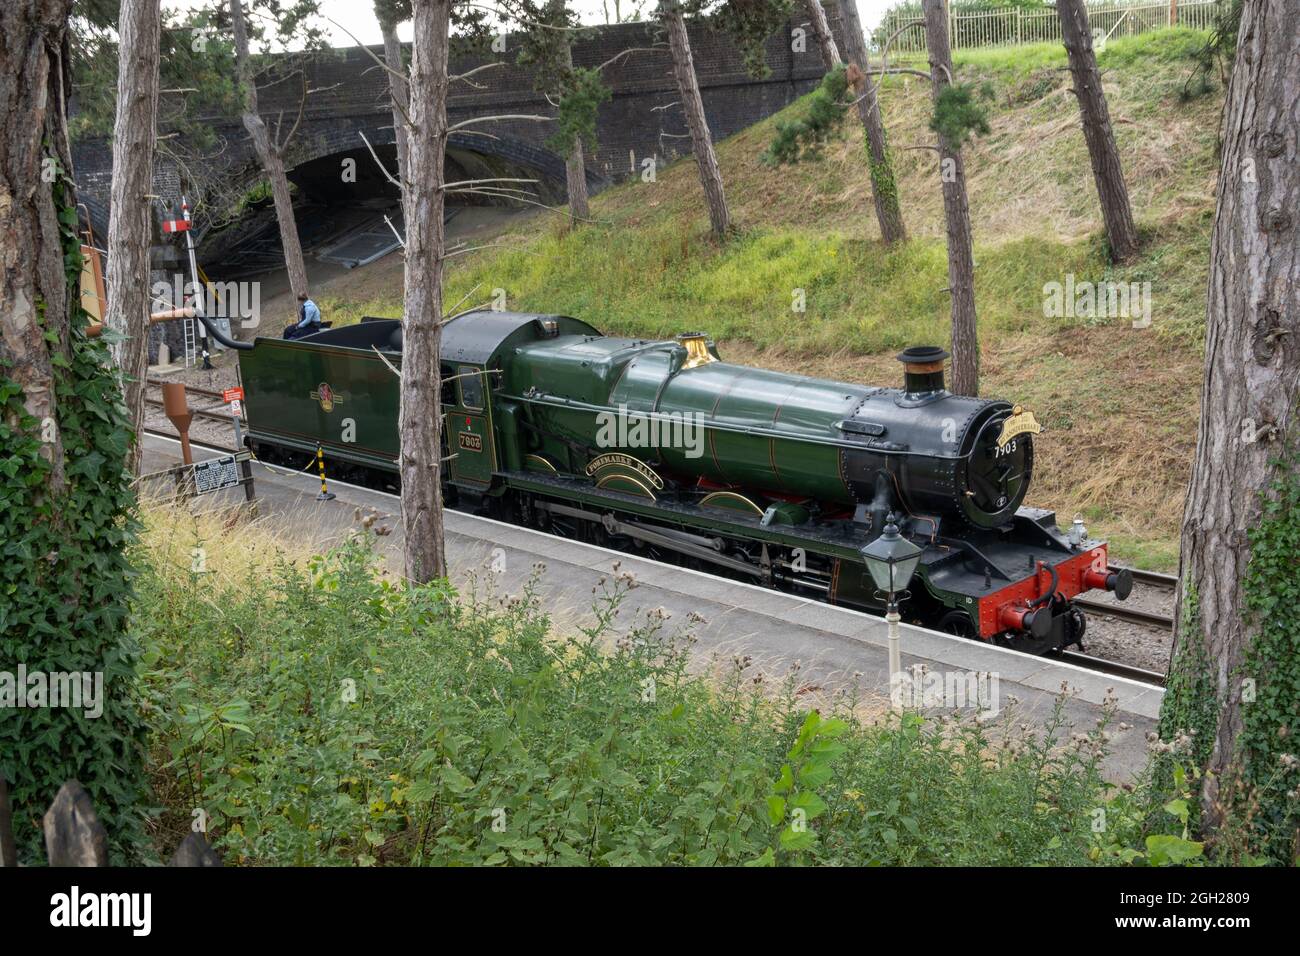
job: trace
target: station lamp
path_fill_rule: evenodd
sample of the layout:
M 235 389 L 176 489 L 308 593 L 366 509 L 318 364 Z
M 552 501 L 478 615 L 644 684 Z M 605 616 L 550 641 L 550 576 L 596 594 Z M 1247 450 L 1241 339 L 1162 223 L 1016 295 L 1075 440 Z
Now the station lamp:
M 860 550 L 877 589 L 887 595 L 887 613 L 889 660 L 891 695 L 895 709 L 899 709 L 898 695 L 893 693 L 894 682 L 901 679 L 901 662 L 898 603 L 901 595 L 905 595 L 923 551 L 899 533 L 895 515 L 891 513 L 888 517 L 882 534 Z

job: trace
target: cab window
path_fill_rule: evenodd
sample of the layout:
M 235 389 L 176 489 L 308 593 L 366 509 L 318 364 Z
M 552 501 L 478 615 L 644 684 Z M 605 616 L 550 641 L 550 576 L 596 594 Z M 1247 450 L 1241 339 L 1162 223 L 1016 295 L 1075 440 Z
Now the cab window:
M 484 409 L 482 377 L 479 369 L 471 366 L 461 366 L 458 371 L 462 406 L 467 409 L 480 410 Z

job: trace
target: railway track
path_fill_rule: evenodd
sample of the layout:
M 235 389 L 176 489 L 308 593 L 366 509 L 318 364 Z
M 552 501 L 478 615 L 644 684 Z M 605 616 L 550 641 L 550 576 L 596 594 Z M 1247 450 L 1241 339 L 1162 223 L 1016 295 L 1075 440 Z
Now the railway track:
M 1082 598 L 1076 598 L 1075 603 L 1086 610 L 1097 615 L 1136 624 L 1172 630 L 1174 621 L 1170 615 L 1122 605 L 1109 603 Z
M 1135 582 L 1157 588 L 1172 591 L 1176 588 L 1178 576 L 1132 568 L 1128 568 Z
M 1124 604 L 1096 601 L 1080 597 L 1076 603 L 1088 611 L 1097 615 L 1140 625 L 1172 630 L 1173 626 L 1173 617 L 1166 614 L 1128 606 Z M 1129 568 L 1135 583 L 1157 590 L 1172 593 L 1177 585 L 1177 576 L 1133 568 Z
M 190 407 L 194 416 L 229 424 L 231 420 L 231 415 L 224 402 L 222 392 L 193 386 L 186 385 L 187 396 L 198 396 L 217 400 L 214 404 L 203 407 Z M 162 399 L 146 393 L 145 400 L 147 404 L 160 407 L 164 404 Z M 157 379 L 146 379 L 147 389 L 156 389 L 167 383 Z M 162 432 L 153 432 L 166 437 L 174 437 Z
M 1094 671 L 1112 676 L 1120 677 L 1159 687 L 1165 686 L 1165 675 L 1159 672 L 1100 658 L 1074 651 L 1062 651 L 1057 655 L 1059 659 Z
M 1056 658 L 1097 672 L 1163 687 L 1165 678 L 1161 673 L 1072 651 L 1062 651 Z M 1101 615 L 1157 626 L 1172 627 L 1171 618 L 1157 614 L 1120 608 L 1121 613 L 1115 613 L 1115 606 L 1079 599 L 1077 603 L 1087 609 Z M 1169 576 L 1154 572 L 1134 571 L 1134 579 L 1157 586 L 1170 586 L 1164 582 L 1177 580 Z M 234 453 L 234 449 L 196 440 L 191 443 L 197 448 L 204 448 L 226 454 Z M 153 429 L 145 429 L 146 433 L 174 441 L 177 437 L 174 433 Z M 230 420 L 227 414 L 222 420 Z

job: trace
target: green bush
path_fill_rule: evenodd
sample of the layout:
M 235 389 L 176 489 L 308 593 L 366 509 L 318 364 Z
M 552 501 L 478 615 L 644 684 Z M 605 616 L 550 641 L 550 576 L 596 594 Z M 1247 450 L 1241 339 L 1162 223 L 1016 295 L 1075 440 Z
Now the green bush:
M 816 90 L 806 98 L 806 113 L 793 121 L 777 120 L 775 136 L 760 160 L 768 166 L 795 163 L 803 159 L 816 159 L 827 139 L 840 128 L 849 105 L 845 95 L 848 91 L 847 72 L 842 65 L 826 73 Z
M 1101 729 L 1063 743 L 1058 722 L 1044 740 L 1020 734 L 1010 719 L 988 725 L 916 718 L 870 726 L 857 716 L 847 694 L 821 714 L 798 707 L 799 671 L 771 689 L 746 659 L 706 677 L 687 673 L 689 635 L 653 612 L 619 637 L 612 625 L 633 582 L 616 568 L 594 593 L 595 622 L 569 636 L 553 637 L 529 583 L 515 599 L 440 587 L 399 589 L 377 574 L 367 549 L 355 540 L 301 568 L 282 561 L 272 574 L 250 569 L 242 578 L 181 572 L 142 560 L 137 619 L 146 651 L 142 685 L 154 734 L 155 784 L 168 805 L 163 819 L 180 832 L 203 812 L 211 836 L 231 862 L 270 864 L 660 864 L 839 863 L 1066 864 L 1087 862 L 1093 843 L 1088 821 L 1105 796 L 1099 773 Z

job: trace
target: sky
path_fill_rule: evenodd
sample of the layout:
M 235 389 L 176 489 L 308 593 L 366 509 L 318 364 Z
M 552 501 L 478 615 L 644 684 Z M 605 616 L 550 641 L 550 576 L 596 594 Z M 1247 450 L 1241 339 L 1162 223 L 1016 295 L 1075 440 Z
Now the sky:
M 331 45 L 342 47 L 356 45 L 349 32 L 364 44 L 380 44 L 382 40 L 370 0 L 321 0 L 320 4 L 323 16 L 337 22 L 344 30 L 328 23 L 324 24 L 332 37 Z M 606 23 L 608 18 L 614 17 L 615 0 L 570 0 L 570 4 L 578 13 L 584 23 Z M 898 0 L 858 0 L 859 13 L 868 34 L 877 26 L 885 10 Z M 619 0 L 619 7 L 625 18 L 630 11 L 639 9 L 649 11 L 654 7 L 654 0 Z M 170 2 L 164 1 L 164 6 L 170 8 L 183 8 L 197 4 L 198 0 L 183 0 Z M 411 37 L 411 26 L 409 22 L 399 26 L 399 37 L 409 41 Z

